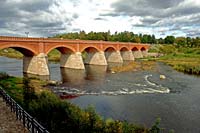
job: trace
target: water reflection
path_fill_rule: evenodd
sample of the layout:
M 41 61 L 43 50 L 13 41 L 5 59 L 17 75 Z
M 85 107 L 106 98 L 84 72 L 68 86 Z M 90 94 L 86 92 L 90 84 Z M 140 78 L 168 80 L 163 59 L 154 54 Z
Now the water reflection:
M 73 69 L 65 68 L 61 68 L 61 72 L 62 80 L 63 84 L 69 84 L 73 86 L 75 85 L 77 86 L 84 85 L 87 79 L 88 80 L 93 81 L 97 81 L 97 79 L 99 83 L 99 79 L 104 79 L 105 75 L 106 77 L 107 66 L 88 65 L 86 65 L 85 68 L 86 68 L 85 70 Z
M 64 83 L 68 83 L 68 82 L 72 84 L 83 84 L 85 76 L 86 76 L 86 72 L 85 70 L 77 69 L 62 68 L 61 67 L 61 71 L 62 81 Z

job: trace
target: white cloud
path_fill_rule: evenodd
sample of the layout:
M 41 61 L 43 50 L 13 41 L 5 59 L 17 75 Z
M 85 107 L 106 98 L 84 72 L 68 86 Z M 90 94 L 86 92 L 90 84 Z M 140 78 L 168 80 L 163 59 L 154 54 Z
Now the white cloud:
M 94 31 L 106 31 L 110 30 L 113 34 L 116 31 L 131 31 L 135 33 L 154 34 L 158 37 L 173 34 L 177 36 L 182 35 L 189 35 L 196 36 L 200 34 L 198 29 L 200 29 L 200 0 L 170 0 L 168 1 L 158 0 L 91 0 L 28 0 L 24 1 L 20 0 L 10 0 L 8 1 L 0 1 L 1 6 L 0 7 L 0 35 L 16 35 L 23 36 L 25 31 L 29 31 L 31 36 L 43 37 L 44 36 L 51 36 L 58 33 L 71 32 L 75 31 L 84 30 L 87 32 Z

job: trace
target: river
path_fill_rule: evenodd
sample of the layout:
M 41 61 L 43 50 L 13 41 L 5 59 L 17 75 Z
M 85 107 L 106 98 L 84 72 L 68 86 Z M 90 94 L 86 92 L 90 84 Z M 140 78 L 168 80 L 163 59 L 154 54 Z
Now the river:
M 53 90 L 57 93 L 64 93 L 77 94 L 81 96 L 72 99 L 69 101 L 83 108 L 87 107 L 89 105 L 94 106 L 97 112 L 105 118 L 110 118 L 124 120 L 135 123 L 144 125 L 150 127 L 155 121 L 157 117 L 161 118 L 161 127 L 165 130 L 162 132 L 167 132 L 171 129 L 178 133 L 195 133 L 200 132 L 200 85 L 200 77 L 185 74 L 175 71 L 170 67 L 161 63 L 157 63 L 156 70 L 142 71 L 133 72 L 111 73 L 107 67 L 93 66 L 87 66 L 86 71 L 69 69 L 60 69 L 59 64 L 51 63 L 49 65 L 51 75 L 50 79 L 63 81 L 62 85 L 58 87 L 54 87 Z M 0 70 L 14 76 L 23 76 L 22 71 L 22 60 L 11 59 L 4 57 L 0 57 Z M 162 80 L 158 77 L 162 74 L 165 75 L 167 79 Z

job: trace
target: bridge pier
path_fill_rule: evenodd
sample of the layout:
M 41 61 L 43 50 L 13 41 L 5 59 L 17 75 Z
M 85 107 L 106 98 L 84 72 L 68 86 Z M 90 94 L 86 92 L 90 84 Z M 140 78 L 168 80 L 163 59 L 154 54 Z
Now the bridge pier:
M 120 51 L 113 51 L 109 52 L 105 52 L 105 57 L 106 55 L 107 62 L 119 63 L 123 63 L 123 60 L 121 56 Z
M 103 51 L 99 51 L 101 52 L 90 52 L 88 53 L 84 63 L 86 64 L 97 65 L 107 65 L 106 57 L 105 56 Z
M 133 56 L 136 58 L 143 58 L 143 54 L 142 51 L 138 50 L 139 51 L 133 51 Z
M 77 53 L 62 54 L 61 53 L 60 63 L 60 67 L 68 68 L 77 69 L 85 69 L 85 68 L 82 57 L 80 52 L 75 52 Z
M 134 61 L 134 57 L 132 53 L 132 51 L 122 51 L 121 54 L 123 60 L 132 61 Z
M 142 51 L 142 53 L 143 57 L 147 57 L 148 56 L 148 52 L 149 51 L 146 50 Z
M 47 55 L 43 53 L 41 53 L 35 56 L 30 57 L 26 56 L 23 57 L 23 72 L 25 73 L 37 75 L 49 75 L 48 62 Z

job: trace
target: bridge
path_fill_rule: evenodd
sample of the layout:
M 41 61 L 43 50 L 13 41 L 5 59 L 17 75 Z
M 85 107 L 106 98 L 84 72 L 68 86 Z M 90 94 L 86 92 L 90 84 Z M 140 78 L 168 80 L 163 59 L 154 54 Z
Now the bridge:
M 73 40 L 58 39 L 48 38 L 30 38 L 16 37 L 0 36 L 0 49 L 11 48 L 15 49 L 23 54 L 23 72 L 26 73 L 38 75 L 49 75 L 48 60 L 47 56 L 49 52 L 55 49 L 59 50 L 61 54 L 60 61 L 60 67 L 63 67 L 75 69 L 85 69 L 84 64 L 99 65 L 107 65 L 108 62 L 122 63 L 123 61 L 128 60 L 132 61 L 136 58 L 141 58 L 147 55 L 148 50 L 150 46 L 149 44 L 132 43 L 116 42 L 100 41 L 78 40 L 79 39 Z M 87 54 L 86 58 L 83 59 L 82 54 L 85 51 Z

